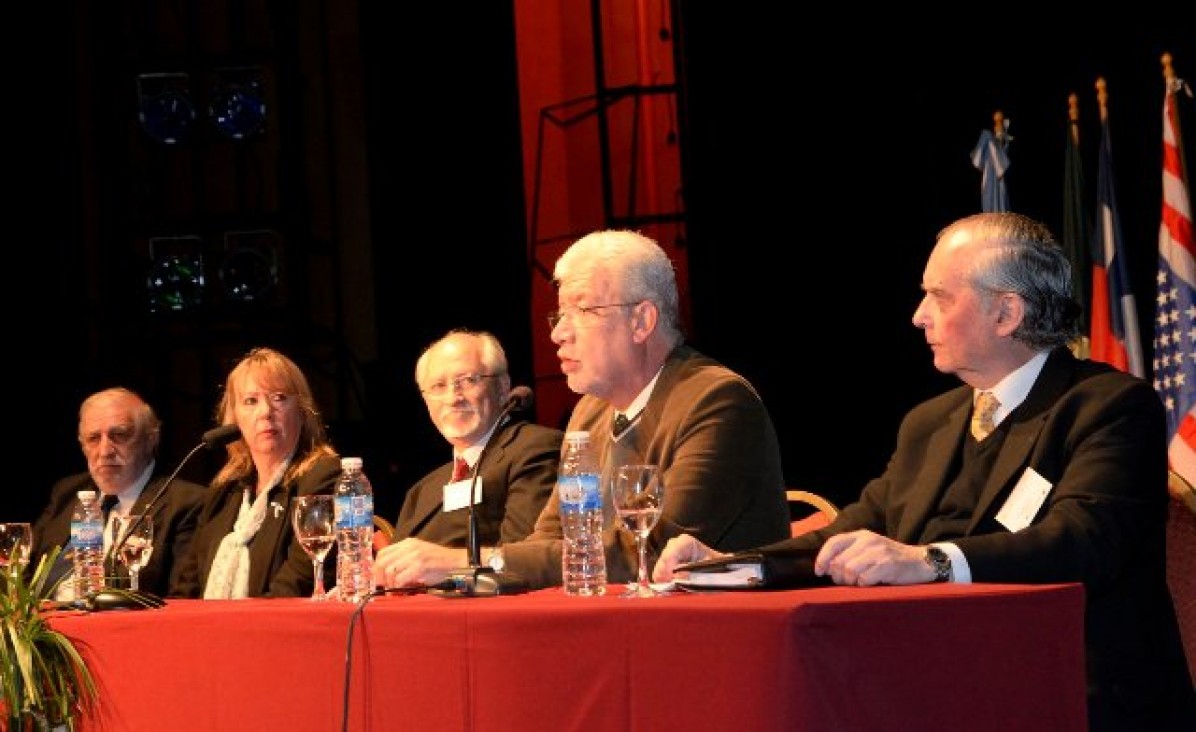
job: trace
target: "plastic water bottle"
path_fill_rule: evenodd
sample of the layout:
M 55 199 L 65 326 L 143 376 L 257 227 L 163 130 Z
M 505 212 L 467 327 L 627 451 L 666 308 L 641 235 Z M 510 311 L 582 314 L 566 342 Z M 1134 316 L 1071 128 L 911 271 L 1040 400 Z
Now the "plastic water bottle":
M 373 576 L 373 495 L 371 483 L 363 471 L 363 460 L 359 457 L 343 457 L 341 461 L 341 474 L 335 486 L 335 520 L 337 543 L 337 583 L 339 598 L 344 601 L 356 602 L 370 595 L 374 589 Z
M 75 585 L 75 597 L 80 598 L 101 591 L 104 586 L 104 578 L 103 519 L 97 492 L 93 490 L 77 491 L 77 502 L 71 517 L 71 545 L 73 549 L 73 562 Z
M 603 515 L 600 473 L 588 431 L 571 431 L 565 434 L 558 471 L 557 487 L 563 535 L 562 566 L 563 590 L 568 595 L 592 596 L 605 594 L 607 576 L 602 536 L 603 530 Z

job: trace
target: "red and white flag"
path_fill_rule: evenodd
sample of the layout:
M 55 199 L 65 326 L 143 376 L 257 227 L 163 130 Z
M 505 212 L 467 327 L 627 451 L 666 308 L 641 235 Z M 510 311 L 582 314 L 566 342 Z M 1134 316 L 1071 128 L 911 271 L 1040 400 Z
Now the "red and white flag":
M 1159 262 L 1153 359 L 1154 384 L 1164 403 L 1167 412 L 1170 467 L 1191 483 L 1196 484 L 1196 248 L 1189 194 L 1181 158 L 1179 120 L 1175 101 L 1179 91 L 1187 88 L 1181 79 L 1169 77 L 1163 107 L 1162 212 L 1159 239 Z

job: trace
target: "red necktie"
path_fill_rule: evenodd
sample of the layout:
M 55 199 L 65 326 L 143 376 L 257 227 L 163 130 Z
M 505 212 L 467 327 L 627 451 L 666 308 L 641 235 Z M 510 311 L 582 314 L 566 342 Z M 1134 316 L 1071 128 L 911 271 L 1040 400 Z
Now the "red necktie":
M 452 476 L 452 482 L 463 480 L 469 477 L 470 469 L 468 463 L 462 458 L 459 457 L 454 459 L 454 464 Z

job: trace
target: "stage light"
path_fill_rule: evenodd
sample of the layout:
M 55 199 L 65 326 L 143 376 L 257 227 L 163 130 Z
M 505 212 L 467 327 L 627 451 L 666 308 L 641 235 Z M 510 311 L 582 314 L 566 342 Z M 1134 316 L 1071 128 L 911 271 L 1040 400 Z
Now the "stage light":
M 225 253 L 219 272 L 223 296 L 229 302 L 245 304 L 254 303 L 261 304 L 273 300 L 279 285 L 279 234 L 270 230 L 229 231 L 225 235 Z
M 184 140 L 190 132 L 196 119 L 195 109 L 190 99 L 189 78 L 186 73 L 153 73 L 139 75 L 137 79 L 139 106 L 138 116 L 144 130 L 154 141 L 164 145 L 175 145 Z
M 264 85 L 260 69 L 253 67 L 220 69 L 216 71 L 217 79 L 210 95 L 209 114 L 213 123 L 222 134 L 233 140 L 242 140 L 263 129 L 267 114 L 263 91 Z
M 149 311 L 154 314 L 195 310 L 202 305 L 205 286 L 203 263 L 202 240 L 197 236 L 150 238 L 149 243 L 150 268 L 147 277 L 147 286 L 149 298 Z

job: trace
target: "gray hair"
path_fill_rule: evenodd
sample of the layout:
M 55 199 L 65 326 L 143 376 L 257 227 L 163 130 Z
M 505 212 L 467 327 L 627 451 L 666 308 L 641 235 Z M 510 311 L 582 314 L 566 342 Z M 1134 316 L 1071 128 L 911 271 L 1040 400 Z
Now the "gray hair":
M 652 239 L 638 232 L 627 230 L 604 230 L 591 233 L 576 241 L 557 260 L 554 270 L 554 282 L 559 286 L 562 281 L 602 273 L 618 286 L 620 300 L 630 302 L 651 301 L 660 313 L 659 326 L 662 336 L 673 345 L 683 340 L 680 321 L 679 298 L 673 264 L 663 249 Z
M 1072 295 L 1072 268 L 1067 256 L 1051 232 L 1044 224 L 1020 214 L 1005 212 L 992 212 L 973 215 L 952 223 L 940 232 L 938 241 L 960 229 L 967 229 L 974 239 L 987 245 L 978 250 L 968 278 L 974 288 L 989 295 L 1004 292 L 1016 293 L 1025 302 L 1025 316 L 1012 337 L 1036 349 L 1044 349 L 1068 344 L 1079 335 L 1078 320 L 1081 308 Z
M 478 340 L 481 362 L 488 373 L 495 375 L 508 375 L 508 362 L 503 348 L 497 337 L 487 331 L 477 331 L 461 328 L 452 330 L 425 348 L 417 360 L 415 371 L 415 378 L 418 388 L 424 388 L 429 367 L 428 363 L 431 353 L 440 345 L 450 338 L 458 336 L 464 336 Z
M 119 386 L 107 388 L 92 394 L 81 403 L 78 413 L 80 426 L 88 410 L 110 401 L 119 400 L 130 402 L 132 416 L 137 434 L 144 437 L 148 443 L 151 455 L 156 455 L 160 440 L 161 422 L 152 407 L 139 394 L 128 388 Z M 83 436 L 80 430 L 79 437 L 81 441 Z

